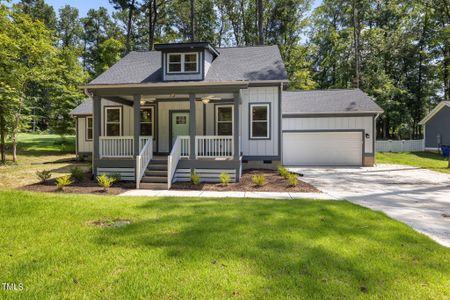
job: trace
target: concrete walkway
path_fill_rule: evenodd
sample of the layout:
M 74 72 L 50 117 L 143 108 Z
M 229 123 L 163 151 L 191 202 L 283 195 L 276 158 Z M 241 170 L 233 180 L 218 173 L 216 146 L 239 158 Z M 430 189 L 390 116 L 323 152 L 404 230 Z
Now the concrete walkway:
M 131 190 L 121 194 L 118 196 L 135 196 L 158 197 L 197 197 L 220 198 L 248 198 L 271 199 L 334 199 L 325 193 L 304 193 L 282 192 L 244 192 L 232 191 L 228 192 L 212 191 L 167 190 L 144 190 Z
M 311 184 L 332 198 L 345 199 L 368 208 L 386 213 L 387 215 L 408 225 L 445 246 L 450 247 L 450 175 L 419 168 L 400 165 L 379 165 L 372 168 L 291 168 L 291 170 L 305 174 L 302 180 Z

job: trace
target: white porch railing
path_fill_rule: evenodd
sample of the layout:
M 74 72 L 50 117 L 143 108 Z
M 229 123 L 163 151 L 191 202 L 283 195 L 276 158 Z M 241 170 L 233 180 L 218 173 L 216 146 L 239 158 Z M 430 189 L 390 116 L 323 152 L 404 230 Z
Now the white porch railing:
M 176 170 L 179 161 L 182 153 L 181 150 L 183 149 L 181 148 L 182 142 L 181 144 L 182 137 L 177 137 L 171 151 L 169 156 L 168 157 L 168 170 L 167 177 L 168 189 L 170 189 Z
M 153 156 L 153 140 L 150 136 L 147 140 L 138 156 L 136 156 L 136 167 L 135 171 L 136 179 L 136 188 L 139 189 L 140 182 L 142 178 L 149 163 Z
M 153 138 L 150 136 L 140 136 L 139 141 L 139 149 L 142 150 L 144 146 L 150 138 Z
M 234 141 L 233 136 L 195 136 L 195 153 L 197 158 L 232 158 L 234 154 Z
M 181 146 L 180 155 L 182 157 L 189 157 L 190 155 L 190 137 L 188 136 L 179 136 L 180 140 L 180 148 Z
M 134 142 L 133 144 L 134 138 L 131 136 L 116 136 L 112 137 L 108 136 L 100 136 L 99 141 L 99 146 L 100 152 L 99 154 L 100 158 L 108 157 L 109 158 L 132 158 L 134 154 Z

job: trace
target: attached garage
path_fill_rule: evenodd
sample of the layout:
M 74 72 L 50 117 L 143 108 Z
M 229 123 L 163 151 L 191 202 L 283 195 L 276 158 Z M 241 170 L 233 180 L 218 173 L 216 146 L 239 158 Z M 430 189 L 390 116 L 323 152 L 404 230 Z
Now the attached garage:
M 283 92 L 282 105 L 283 114 L 282 121 L 282 164 L 288 166 L 373 166 L 375 158 L 375 149 L 374 144 L 376 136 L 376 126 L 375 122 L 378 115 L 384 111 L 367 95 L 357 88 L 350 90 L 331 90 L 311 91 Z
M 363 163 L 363 135 L 361 131 L 315 131 L 307 132 L 283 132 L 283 164 L 287 166 L 293 166 L 297 165 L 312 166 L 336 165 L 347 166 L 361 166 Z

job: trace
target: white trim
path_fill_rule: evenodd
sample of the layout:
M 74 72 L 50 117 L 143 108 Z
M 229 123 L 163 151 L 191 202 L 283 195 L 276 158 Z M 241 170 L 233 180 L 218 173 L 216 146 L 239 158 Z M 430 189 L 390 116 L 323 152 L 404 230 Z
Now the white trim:
M 249 119 L 250 125 L 250 130 L 249 135 L 251 139 L 268 139 L 270 136 L 270 131 L 269 133 L 270 127 L 270 115 L 269 117 L 270 111 L 270 105 L 267 103 L 262 104 L 256 103 L 250 103 L 250 121 Z M 266 123 L 267 125 L 266 136 L 256 136 L 258 137 L 253 136 L 253 122 L 262 123 Z M 266 109 L 266 120 L 253 120 L 253 115 L 252 111 L 253 107 L 265 107 Z
M 450 107 L 450 101 L 441 101 L 432 111 L 419 122 L 419 125 L 424 125 L 432 118 L 443 108 L 446 106 Z
M 105 107 L 104 126 L 104 136 L 108 136 L 107 127 L 108 124 L 119 124 L 119 136 L 122 136 L 122 122 L 123 124 L 122 115 L 122 107 L 120 106 L 116 106 L 118 107 Z M 108 122 L 107 118 L 108 112 L 108 110 L 119 110 L 119 122 Z
M 218 115 L 218 108 L 225 107 L 231 107 L 232 111 L 231 112 L 231 121 L 221 121 L 219 122 L 224 123 L 229 123 L 231 122 L 232 126 L 232 137 L 234 134 L 234 126 L 233 121 L 234 123 L 234 105 L 232 104 L 219 104 L 215 106 L 215 125 L 214 123 L 215 129 L 215 135 L 220 136 L 218 132 L 218 122 L 219 124 Z
M 137 87 L 135 88 L 144 87 L 181 87 L 192 86 L 196 87 L 211 86 L 224 86 L 233 85 L 231 86 L 239 85 L 243 88 L 247 88 L 250 81 L 240 80 L 229 80 L 231 81 L 209 82 L 200 82 L 196 81 L 192 82 L 171 82 L 163 83 L 165 82 L 157 83 L 142 83 L 120 84 L 101 84 L 83 85 L 79 88 L 87 89 L 96 88 L 96 89 L 107 88 L 132 88 Z M 251 81 L 251 83 L 259 82 L 266 83 L 277 83 L 283 81 Z
M 85 119 L 85 141 L 92 141 L 93 139 L 93 117 L 91 116 L 87 116 Z M 91 138 L 89 138 L 89 133 L 88 135 L 89 128 L 89 124 L 88 119 L 90 119 L 92 120 L 90 130 L 91 128 Z
M 152 124 L 152 131 L 150 135 L 150 136 L 154 137 L 155 136 L 154 131 L 155 133 L 154 111 L 154 106 L 145 106 L 145 105 L 140 107 L 141 110 L 146 109 L 151 109 L 151 122 L 143 122 L 141 117 L 141 125 L 144 124 Z M 142 132 L 139 134 L 142 135 Z M 141 127 L 142 129 L 142 126 Z
M 197 73 L 199 69 L 199 57 L 198 52 L 188 52 L 184 53 L 167 53 L 166 66 L 166 73 L 169 74 L 184 74 Z M 195 55 L 195 61 L 196 67 L 195 71 L 185 71 L 185 67 L 186 61 L 185 59 L 186 55 Z M 170 56 L 180 55 L 180 71 L 170 71 L 170 67 L 169 69 L 170 64 L 178 64 L 178 62 L 174 63 L 170 63 Z

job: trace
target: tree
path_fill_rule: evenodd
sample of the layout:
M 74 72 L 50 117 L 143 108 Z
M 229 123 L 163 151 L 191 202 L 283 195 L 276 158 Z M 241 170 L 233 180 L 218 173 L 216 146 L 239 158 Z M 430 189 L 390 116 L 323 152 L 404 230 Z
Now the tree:
M 58 38 L 62 47 L 72 47 L 76 48 L 81 47 L 81 38 L 83 29 L 79 17 L 79 12 L 77 8 L 67 5 L 59 10 L 59 18 L 56 26 L 58 34 Z
M 135 12 L 138 10 L 138 4 L 136 0 L 110 0 L 110 3 L 113 4 L 115 9 L 118 9 L 129 12 L 128 13 L 126 31 L 126 40 L 125 45 L 126 53 L 129 53 L 131 50 L 131 41 L 133 24 L 133 20 Z
M 14 5 L 14 9 L 25 14 L 29 16 L 34 20 L 40 20 L 44 23 L 47 28 L 51 30 L 55 30 L 56 26 L 56 15 L 54 10 L 52 6 L 46 4 L 44 0 L 21 0 L 18 4 Z

